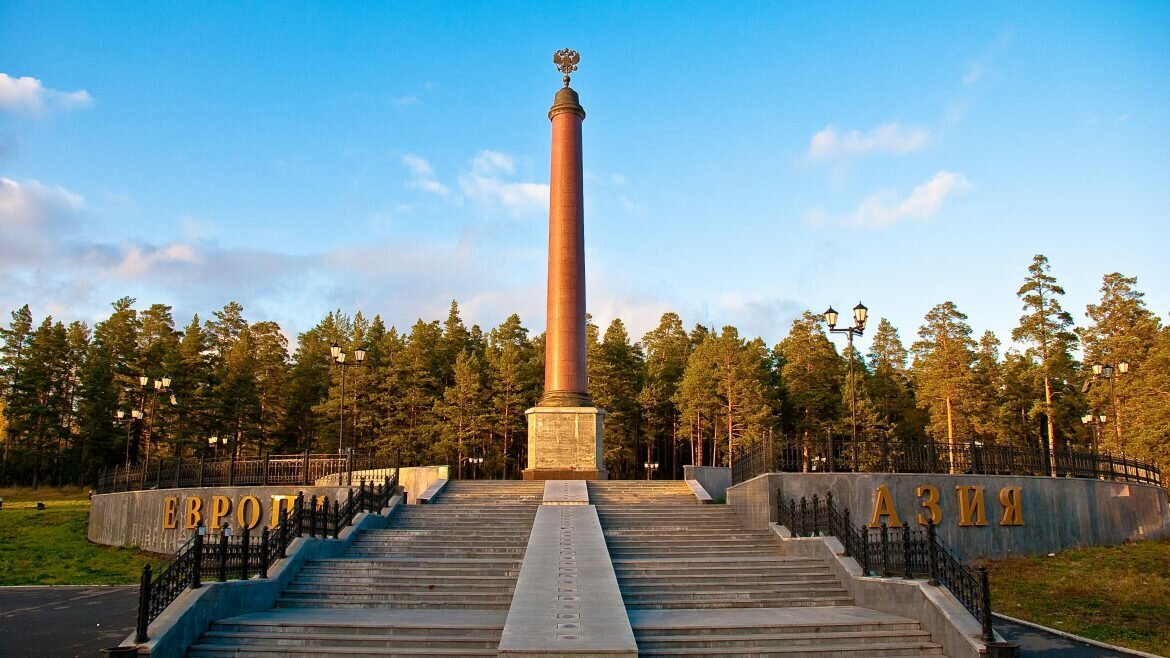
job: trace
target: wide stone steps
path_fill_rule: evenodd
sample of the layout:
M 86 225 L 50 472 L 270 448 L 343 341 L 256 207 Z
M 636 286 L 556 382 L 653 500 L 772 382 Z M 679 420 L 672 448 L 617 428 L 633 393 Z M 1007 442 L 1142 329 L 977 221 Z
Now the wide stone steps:
M 698 507 L 698 502 L 690 488 L 683 481 L 589 481 L 587 485 L 590 502 L 595 505 L 618 505 L 667 503 L 688 504 Z
M 911 643 L 930 643 L 930 634 L 917 628 L 897 631 L 887 630 L 879 631 L 819 632 L 745 632 L 738 634 L 720 634 L 704 636 L 699 642 L 695 642 L 695 636 L 661 636 L 656 638 L 644 636 L 638 646 L 643 652 L 676 647 L 685 642 L 689 647 L 718 648 L 755 647 L 764 644 L 787 647 L 807 647 L 814 646 L 818 649 L 846 645 L 866 644 L 872 646 L 895 645 Z
M 399 650 L 407 648 L 461 648 L 484 651 L 497 649 L 498 639 L 494 633 L 486 633 L 479 637 L 456 636 L 444 635 L 430 629 L 427 633 L 419 635 L 409 635 L 398 633 L 367 633 L 346 637 L 346 645 L 351 648 L 386 648 Z M 303 632 L 287 633 L 224 631 L 207 632 L 202 639 L 205 644 L 233 644 L 239 646 L 264 645 L 270 647 L 328 647 L 336 645 L 338 638 L 336 634 Z

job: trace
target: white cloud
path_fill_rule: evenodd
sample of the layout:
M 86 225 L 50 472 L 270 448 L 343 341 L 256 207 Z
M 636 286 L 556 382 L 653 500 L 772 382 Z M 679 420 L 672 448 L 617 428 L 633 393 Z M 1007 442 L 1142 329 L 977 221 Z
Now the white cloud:
M 397 107 L 405 107 L 419 104 L 420 102 L 419 97 L 412 95 L 401 97 L 396 97 L 391 99 L 391 104 Z
M 138 278 L 153 273 L 158 267 L 173 263 L 193 265 L 199 263 L 200 260 L 193 245 L 186 243 L 174 243 L 157 248 L 132 245 L 126 247 L 121 262 L 111 269 L 109 273 L 122 278 Z
M 487 211 L 500 206 L 514 215 L 520 215 L 547 209 L 549 200 L 549 185 L 541 183 L 509 181 L 504 177 L 514 175 L 516 167 L 515 159 L 511 155 L 485 149 L 472 158 L 470 170 L 461 174 L 459 178 L 459 187 L 463 194 L 482 209 Z
M 85 206 L 83 197 L 60 186 L 47 186 L 34 179 L 28 179 L 22 183 L 5 177 L 0 177 L 0 225 L 8 229 L 24 226 L 29 227 L 38 226 L 55 225 L 80 211 Z
M 412 177 L 407 186 L 442 196 L 447 196 L 451 193 L 450 189 L 438 181 L 430 164 L 425 158 L 412 154 L 404 154 L 401 159 L 411 172 Z
M 0 72 L 0 110 L 6 110 L 38 116 L 49 110 L 62 110 L 66 111 L 85 108 L 93 105 L 93 99 L 87 91 L 83 90 L 64 92 L 45 87 L 40 80 L 30 77 L 15 78 Z
M 863 199 L 856 210 L 848 218 L 834 219 L 821 209 L 816 208 L 807 213 L 807 220 L 814 225 L 835 224 L 866 228 L 881 228 L 891 226 L 905 220 L 925 220 L 937 215 L 947 197 L 967 190 L 971 185 L 962 174 L 943 170 L 937 173 L 928 181 L 919 185 L 904 199 L 891 191 L 878 192 Z
M 903 155 L 920 150 L 926 146 L 929 140 L 929 133 L 926 128 L 919 126 L 903 126 L 895 121 L 883 124 L 868 132 L 855 130 L 845 133 L 840 133 L 831 125 L 814 135 L 810 141 L 807 157 L 814 161 L 824 161 L 856 156 L 875 154 L 890 154 Z

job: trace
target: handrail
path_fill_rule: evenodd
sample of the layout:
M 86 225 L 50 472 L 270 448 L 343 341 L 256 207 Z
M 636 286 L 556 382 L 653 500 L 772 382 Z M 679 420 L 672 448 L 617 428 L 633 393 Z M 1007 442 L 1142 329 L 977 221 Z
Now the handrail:
M 370 455 L 356 455 L 318 454 L 307 452 L 294 454 L 270 454 L 252 458 L 194 459 L 167 458 L 153 459 L 147 463 L 103 469 L 98 477 L 94 492 L 99 494 L 150 489 L 190 488 L 220 486 L 311 485 L 319 479 L 340 473 L 349 473 L 348 482 L 339 482 L 341 486 L 353 486 L 353 472 L 392 468 L 391 460 Z
M 991 612 L 989 579 L 986 568 L 971 566 L 937 534 L 935 525 L 929 520 L 925 530 L 914 530 L 908 527 L 890 527 L 884 522 L 877 528 L 864 524 L 853 526 L 848 508 L 841 510 L 836 506 L 831 491 L 822 499 L 814 494 L 811 501 L 802 496 L 799 502 L 790 498 L 786 505 L 779 489 L 777 495 L 777 520 L 795 536 L 835 536 L 842 544 L 846 555 L 856 559 L 865 575 L 883 577 L 899 576 L 909 579 L 915 576 L 927 576 L 929 585 L 946 587 L 981 624 L 981 640 L 988 644 L 995 643 Z
M 732 462 L 732 482 L 736 484 L 766 472 L 862 472 L 939 473 L 1074 477 L 1162 485 L 1162 477 L 1159 466 L 1124 456 L 1067 450 L 1057 451 L 1054 456 L 1044 449 L 967 443 L 878 441 L 862 440 L 855 444 L 845 436 L 805 441 L 793 439 L 761 440 L 740 449 Z
M 309 496 L 308 506 L 303 492 L 299 492 L 291 510 L 285 510 L 274 528 L 263 527 L 259 542 L 254 542 L 246 526 L 238 537 L 231 536 L 226 528 L 218 534 L 208 534 L 201 524 L 193 536 L 179 548 L 163 570 L 155 577 L 149 564 L 145 565 L 141 574 L 135 643 L 143 643 L 149 640 L 148 627 L 164 610 L 186 590 L 201 588 L 203 573 L 213 573 L 220 582 L 232 579 L 266 578 L 270 567 L 279 560 L 287 557 L 287 548 L 295 538 L 305 536 L 337 539 L 341 530 L 352 525 L 354 519 L 360 512 L 376 512 L 386 507 L 398 488 L 398 473 L 375 486 L 362 479 L 358 488 L 348 490 L 345 503 L 334 500 L 331 508 L 328 497 Z

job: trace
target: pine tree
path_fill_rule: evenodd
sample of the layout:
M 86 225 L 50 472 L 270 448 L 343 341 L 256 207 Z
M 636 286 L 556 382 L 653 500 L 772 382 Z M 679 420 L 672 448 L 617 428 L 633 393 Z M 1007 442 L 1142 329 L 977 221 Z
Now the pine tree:
M 1159 332 L 1160 320 L 1146 307 L 1143 294 L 1136 289 L 1136 278 L 1112 273 L 1103 277 L 1100 303 L 1088 305 L 1086 311 L 1091 324 L 1078 330 L 1084 349 L 1084 362 L 1089 373 L 1093 364 L 1107 364 L 1114 366 L 1126 361 L 1134 375 L 1142 368 Z M 1115 368 L 1113 377 L 1118 378 L 1113 382 L 1099 381 L 1092 385 L 1088 395 L 1093 413 L 1110 416 L 1111 438 L 1103 442 L 1106 448 L 1123 452 L 1127 450 L 1128 434 L 1134 427 L 1130 417 L 1134 410 L 1131 401 L 1134 390 L 1128 380 Z
M 911 376 L 907 366 L 908 352 L 901 341 L 896 328 L 887 319 L 881 318 L 871 340 L 868 364 L 870 370 L 869 389 L 874 411 L 879 421 L 890 429 L 894 438 L 904 444 L 911 443 L 919 438 L 924 430 L 923 419 L 916 407 Z
M 1028 269 L 1028 275 L 1017 293 L 1022 300 L 1026 314 L 1021 316 L 1019 326 L 1012 331 L 1012 339 L 1030 345 L 1027 354 L 1038 362 L 1041 373 L 1048 433 L 1047 446 L 1053 476 L 1055 473 L 1055 454 L 1057 440 L 1053 385 L 1055 381 L 1065 381 L 1072 373 L 1072 352 L 1076 347 L 1077 339 L 1072 330 L 1072 319 L 1070 314 L 1061 308 L 1058 297 L 1065 293 L 1049 273 L 1050 267 L 1045 256 L 1037 254 Z
M 974 344 L 966 316 L 957 309 L 953 302 L 947 301 L 932 308 L 925 317 L 926 322 L 919 330 L 920 339 L 912 347 L 914 358 L 913 370 L 918 392 L 917 400 L 919 407 L 929 411 L 930 417 L 928 432 L 936 441 L 945 439 L 948 444 L 948 462 L 950 472 L 955 472 L 955 444 L 973 438 L 973 417 L 979 405 L 972 367 L 975 361 Z
M 663 463 L 661 472 L 678 479 L 682 476 L 682 465 L 679 459 L 680 435 L 680 413 L 674 399 L 680 386 L 691 350 L 690 341 L 678 315 L 674 313 L 664 313 L 657 327 L 646 334 L 641 341 L 646 353 L 646 366 L 645 381 L 638 398 L 647 437 L 656 447 L 653 458 Z
M 641 415 L 636 398 L 642 384 L 644 356 L 639 345 L 631 342 L 623 322 L 616 318 L 610 323 L 601 342 L 590 340 L 589 383 L 595 404 L 606 411 L 604 422 L 604 457 L 606 466 L 619 480 L 639 477 L 641 458 L 644 453 L 640 440 Z
M 534 366 L 534 347 L 527 337 L 528 330 L 523 327 L 519 315 L 513 314 L 489 333 L 486 357 L 491 379 L 490 397 L 494 422 L 494 433 L 501 437 L 501 452 L 499 469 L 505 479 L 513 472 L 512 464 L 516 465 L 515 471 L 518 475 L 521 465 L 518 447 L 523 447 L 526 430 L 525 410 L 536 404 L 540 394 L 540 373 Z
M 845 373 L 844 362 L 824 333 L 820 316 L 807 312 L 794 321 L 789 333 L 776 348 L 778 359 L 783 363 L 781 372 L 790 408 L 786 416 L 792 419 L 791 429 L 800 437 L 802 468 L 806 471 L 814 469 L 813 455 L 819 452 L 823 453 L 828 448 L 820 438 L 826 436 L 842 417 Z
M 446 388 L 442 399 L 436 402 L 436 414 L 447 423 L 441 432 L 440 450 L 449 461 L 453 457 L 458 476 L 461 480 L 465 476 L 464 465 L 468 457 L 480 457 L 484 451 L 483 439 L 486 427 L 484 420 L 487 411 L 483 364 L 468 348 L 457 355 L 453 371 L 453 383 Z

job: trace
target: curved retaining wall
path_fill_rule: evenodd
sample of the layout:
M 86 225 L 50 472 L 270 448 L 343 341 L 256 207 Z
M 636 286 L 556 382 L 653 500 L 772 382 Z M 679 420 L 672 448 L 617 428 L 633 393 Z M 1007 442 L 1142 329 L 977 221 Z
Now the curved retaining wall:
M 855 473 L 767 473 L 727 489 L 727 501 L 748 526 L 762 530 L 776 520 L 776 496 L 779 489 L 786 501 L 833 492 L 837 506 L 849 508 L 856 526 L 873 520 L 874 511 L 894 511 L 902 523 L 918 528 L 917 516 L 932 514 L 922 503 L 932 501 L 931 486 L 937 491 L 938 533 L 968 559 L 1044 554 L 1075 547 L 1118 544 L 1131 540 L 1170 536 L 1170 516 L 1166 491 L 1159 486 L 1087 479 L 1020 476 Z M 883 513 L 877 520 L 892 523 L 892 516 Z M 1018 509 L 1018 517 L 1012 518 L 1011 507 Z
M 138 548 L 149 552 L 172 553 L 192 536 L 194 520 L 200 520 L 214 532 L 227 522 L 237 534 L 244 523 L 252 522 L 254 505 L 259 505 L 259 512 L 254 531 L 259 534 L 261 525 L 272 525 L 274 496 L 283 497 L 285 501 L 301 492 L 307 496 L 328 496 L 331 502 L 338 496 L 345 496 L 348 488 L 285 485 L 261 487 L 216 487 L 138 491 L 94 495 L 91 500 L 88 534 L 89 540 L 100 544 Z M 188 514 L 189 507 L 197 507 L 198 518 Z M 221 512 L 222 516 L 213 523 L 212 514 Z M 249 495 L 256 500 L 244 502 Z
M 100 494 L 92 496 L 88 530 L 88 539 L 99 544 L 140 548 L 145 551 L 171 553 L 191 537 L 195 520 L 201 520 L 213 531 L 218 531 L 226 521 L 236 533 L 247 523 L 257 534 L 264 525 L 273 526 L 275 504 L 291 506 L 291 498 L 303 491 L 305 495 L 344 500 L 349 487 L 334 486 L 324 477 L 313 486 L 296 485 L 178 488 Z M 401 468 L 399 483 L 411 502 L 434 481 L 447 475 L 447 466 Z M 354 489 L 363 476 L 376 482 L 392 474 L 393 470 L 354 472 Z

